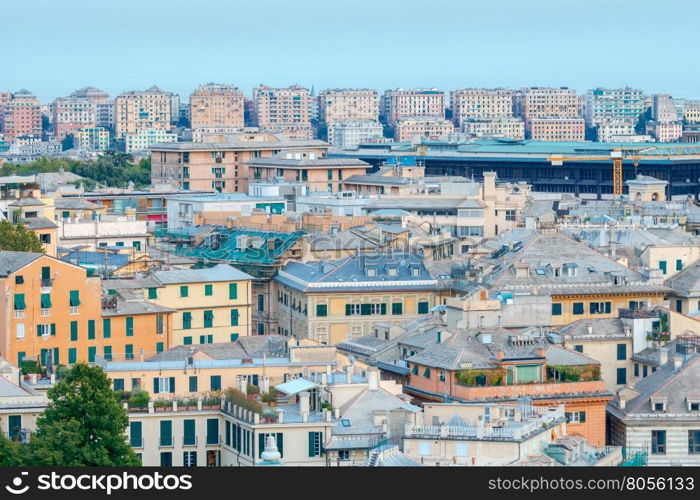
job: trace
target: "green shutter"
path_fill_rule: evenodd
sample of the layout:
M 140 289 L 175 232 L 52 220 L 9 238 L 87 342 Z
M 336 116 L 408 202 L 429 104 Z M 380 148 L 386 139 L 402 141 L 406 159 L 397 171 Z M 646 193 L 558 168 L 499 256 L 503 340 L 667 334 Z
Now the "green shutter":
M 181 286 L 180 287 L 180 296 L 183 297 L 188 297 L 188 286 L 183 286 L 185 285 Z
M 70 340 L 73 341 L 77 341 L 78 339 L 78 322 L 76 321 L 71 321 L 70 324 Z
M 130 424 L 130 442 L 132 447 L 141 447 L 143 443 L 142 434 L 142 422 L 135 422 L 133 420 Z
M 88 339 L 95 339 L 95 320 L 91 319 L 92 320 L 88 320 Z
M 53 307 L 52 306 L 51 299 L 51 295 L 48 293 L 44 293 L 46 294 L 41 294 L 41 308 L 45 309 Z
M 308 435 L 308 456 L 311 457 L 315 457 L 315 438 L 316 432 L 309 432 Z
M 239 322 L 239 313 L 238 309 L 232 309 L 231 312 L 231 326 L 238 326 Z
M 170 392 L 173 393 L 175 393 L 175 377 L 169 377 Z
M 203 314 L 203 318 L 204 326 L 209 328 L 213 326 L 213 319 L 214 315 L 212 310 L 205 310 Z
M 258 458 L 261 458 L 261 455 L 264 450 L 265 446 L 265 434 L 262 432 L 258 434 L 259 438 L 258 443 Z
M 403 311 L 403 304 L 401 303 L 392 303 L 392 315 L 402 315 Z
M 128 360 L 132 360 L 134 359 L 134 355 L 133 344 L 126 344 L 125 347 L 125 358 Z
M 126 337 L 133 336 L 133 329 L 134 321 L 133 317 L 126 317 Z
M 183 344 L 186 345 L 191 345 L 192 343 L 192 337 L 190 336 L 187 336 L 183 337 Z
M 154 394 L 158 394 L 160 392 L 159 389 L 159 379 L 158 377 L 154 377 L 153 382 L 153 390 Z
M 164 346 L 163 342 L 157 342 L 156 345 L 156 349 L 157 353 L 163 352 L 164 348 Z
M 382 315 L 386 315 L 387 313 L 387 304 L 385 303 L 381 303 L 380 306 L 380 312 Z
M 109 318 L 104 318 L 103 321 L 103 338 L 110 338 L 111 336 L 111 319 Z
M 149 288 L 148 291 L 148 298 L 151 299 L 157 299 L 157 288 Z
M 72 364 L 76 363 L 77 359 L 77 349 L 75 348 L 69 348 L 68 353 L 68 364 Z
M 191 321 L 192 317 L 191 312 L 183 312 L 182 320 L 183 324 L 183 329 L 190 329 L 191 327 Z
M 213 285 L 211 284 L 206 284 L 205 287 L 205 296 L 212 296 L 213 294 Z
M 427 314 L 429 311 L 429 303 L 427 302 L 418 302 L 418 314 Z
M 103 351 L 104 356 L 103 356 L 105 360 L 110 361 L 112 360 L 112 347 L 110 346 L 104 346 Z
M 361 304 L 360 308 L 361 314 L 362 315 L 370 315 L 371 313 L 371 304 Z
M 96 351 L 97 347 L 93 346 L 89 346 L 91 347 L 88 347 L 88 362 L 93 363 L 94 363 L 96 355 Z
M 316 307 L 316 316 L 321 317 L 326 317 L 327 315 L 327 307 L 329 307 L 325 304 L 318 304 Z
M 72 307 L 76 307 L 80 305 L 79 290 L 71 290 L 69 293 L 69 298 L 70 306 Z
M 346 316 L 350 316 L 352 313 L 352 305 L 350 304 L 346 304 L 345 307 L 345 314 Z
M 229 286 L 229 299 L 234 300 L 232 299 L 237 299 L 238 294 L 237 293 L 237 283 L 230 283 Z
M 55 323 L 51 323 L 50 328 L 50 334 L 53 336 L 57 335 L 56 334 L 56 325 Z
M 19 293 L 14 295 L 14 309 L 17 310 L 22 310 L 26 309 L 25 296 L 24 294 L 19 294 Z
M 60 351 L 58 347 L 54 347 L 53 350 L 53 360 L 54 366 L 56 366 L 60 364 L 60 357 L 59 355 Z

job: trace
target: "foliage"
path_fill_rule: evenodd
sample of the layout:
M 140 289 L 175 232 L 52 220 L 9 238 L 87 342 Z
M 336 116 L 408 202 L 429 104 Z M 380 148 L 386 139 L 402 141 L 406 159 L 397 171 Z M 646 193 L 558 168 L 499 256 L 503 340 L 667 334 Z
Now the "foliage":
M 585 365 L 581 366 L 563 365 L 555 365 L 551 364 L 547 366 L 547 378 L 550 380 L 558 380 L 562 382 L 572 382 L 598 380 L 600 379 L 600 367 L 596 365 Z
M 159 399 L 155 401 L 154 402 L 154 407 L 167 407 L 172 406 L 172 401 L 170 401 L 163 399 Z
M 56 374 L 59 379 L 65 378 L 68 374 L 69 373 L 71 368 L 65 365 L 59 365 L 56 369 Z
M 97 184 L 106 185 L 112 187 L 126 187 L 129 182 L 133 182 L 136 188 L 150 185 L 151 158 L 145 158 L 136 163 L 131 155 L 115 151 L 109 150 L 96 159 L 87 161 L 62 158 L 41 158 L 29 164 L 4 164 L 0 169 L 1 176 L 14 175 L 28 175 L 49 172 L 56 172 L 63 169 L 86 178 L 83 182 L 87 188 L 93 188 Z
M 221 401 L 221 391 L 213 391 L 205 394 L 202 401 L 202 404 L 208 406 L 219 405 Z
M 37 428 L 30 442 L 30 459 L 32 465 L 53 466 L 140 466 L 140 460 L 127 442 L 125 431 L 129 423 L 127 411 L 120 405 L 116 395 L 111 388 L 111 381 L 100 367 L 91 367 L 84 363 L 77 363 L 70 371 L 66 378 L 47 391 L 50 402 L 44 413 L 37 418 Z
M 44 249 L 42 244 L 37 235 L 33 232 L 28 230 L 20 224 L 16 225 L 8 221 L 4 220 L 0 222 L 0 250 L 13 251 L 32 252 L 43 253 Z
M 331 403 L 327 401 L 323 401 L 322 403 L 321 401 L 321 408 L 324 409 L 331 411 L 333 410 L 332 404 Z
M 460 371 L 456 374 L 456 378 L 459 383 L 468 387 L 481 386 L 496 386 L 505 385 L 507 374 L 507 370 L 503 369 L 486 369 L 482 370 L 478 369 L 469 369 Z
M 263 393 L 260 398 L 262 402 L 268 403 L 275 402 L 276 400 L 276 395 L 274 390 L 269 391 L 271 392 Z
M 13 467 L 25 465 L 27 460 L 27 448 L 19 442 L 15 440 L 10 440 L 4 433 L 0 433 L 0 467 Z
M 225 390 L 224 395 L 227 401 L 232 403 L 232 404 L 243 408 L 261 414 L 263 410 L 262 405 L 257 401 L 249 399 L 246 394 L 234 388 L 230 387 Z
M 38 361 L 32 360 L 23 360 L 20 366 L 21 371 L 25 374 L 40 373 L 42 371 Z
M 137 387 L 132 390 L 129 400 L 129 406 L 135 408 L 143 408 L 147 407 L 150 399 L 149 393 L 145 390 L 139 387 Z
M 257 394 L 260 392 L 259 387 L 249 383 L 250 384 L 247 384 L 246 390 L 247 394 Z

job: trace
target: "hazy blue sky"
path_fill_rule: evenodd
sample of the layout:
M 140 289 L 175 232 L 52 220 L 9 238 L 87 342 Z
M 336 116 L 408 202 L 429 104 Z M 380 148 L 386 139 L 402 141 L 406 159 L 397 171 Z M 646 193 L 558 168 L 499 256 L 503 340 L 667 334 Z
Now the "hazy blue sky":
M 0 89 L 17 90 L 23 87 L 35 92 L 44 101 L 89 84 L 115 94 L 128 89 L 143 89 L 153 84 L 185 96 L 200 83 L 212 81 L 235 84 L 248 94 L 259 83 L 283 87 L 294 82 L 320 89 L 339 86 L 377 88 L 433 86 L 445 89 L 470 86 L 567 86 L 582 90 L 596 86 L 636 86 L 650 92 L 666 91 L 677 97 L 700 97 L 697 37 L 700 2 L 689 0 L 429 0 L 103 0 L 0 0 L 0 48 Z

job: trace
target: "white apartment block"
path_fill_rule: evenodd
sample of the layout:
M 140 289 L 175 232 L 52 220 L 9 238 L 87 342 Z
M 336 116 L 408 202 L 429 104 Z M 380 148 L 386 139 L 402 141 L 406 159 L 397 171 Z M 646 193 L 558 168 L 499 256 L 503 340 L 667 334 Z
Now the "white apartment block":
M 142 151 L 147 149 L 154 144 L 159 143 L 173 143 L 177 142 L 177 135 L 166 130 L 160 129 L 139 129 L 137 132 L 124 134 L 124 147 L 126 153 L 131 153 L 135 151 Z
M 682 123 L 678 121 L 672 122 L 648 122 L 647 127 L 651 127 L 654 136 L 658 142 L 674 142 L 680 140 L 682 136 Z
M 454 122 L 457 127 L 463 127 L 464 123 L 469 120 L 500 117 L 504 118 L 513 116 L 513 91 L 509 89 L 497 89 L 461 89 L 451 91 L 450 98 Z
M 338 149 L 351 149 L 357 147 L 359 144 L 383 139 L 383 127 L 378 121 L 366 120 L 362 121 L 343 121 L 334 123 L 328 126 L 328 141 L 334 147 Z
M 77 149 L 83 149 L 95 151 L 99 151 L 108 149 L 110 144 L 110 135 L 108 130 L 103 127 L 91 127 L 78 129 L 74 134 L 74 147 Z
M 499 117 L 495 118 L 469 119 L 462 122 L 462 131 L 469 136 L 483 139 L 500 138 L 511 138 L 521 140 L 525 138 L 525 129 L 523 119 L 512 117 Z
M 533 118 L 525 122 L 526 126 L 526 130 L 530 139 L 539 141 L 556 142 L 583 141 L 585 137 L 585 120 L 580 118 L 555 117 L 557 118 Z
M 319 118 L 328 128 L 328 142 L 333 143 L 333 136 L 332 125 L 339 122 L 354 121 L 367 121 L 376 122 L 379 118 L 379 97 L 376 90 L 366 89 L 329 89 L 321 92 L 318 97 Z
M 393 90 L 387 90 L 382 97 L 382 113 L 386 121 L 391 124 L 394 124 L 400 120 L 407 118 L 422 117 L 445 117 L 445 93 L 437 89 L 404 89 L 400 88 Z
M 414 117 L 399 120 L 395 126 L 395 138 L 399 141 L 410 141 L 417 137 L 435 140 L 445 140 L 454 130 L 454 125 L 451 121 L 444 118 L 436 117 Z
M 583 101 L 583 114 L 588 127 L 595 127 L 603 123 L 612 122 L 629 121 L 634 125 L 646 108 L 645 97 L 642 90 L 628 87 L 622 88 L 599 88 L 588 90 Z
M 631 136 L 635 134 L 635 125 L 633 121 L 627 120 L 618 120 L 614 121 L 606 121 L 600 122 L 597 126 L 597 141 L 602 142 L 614 142 L 613 137 L 626 136 Z

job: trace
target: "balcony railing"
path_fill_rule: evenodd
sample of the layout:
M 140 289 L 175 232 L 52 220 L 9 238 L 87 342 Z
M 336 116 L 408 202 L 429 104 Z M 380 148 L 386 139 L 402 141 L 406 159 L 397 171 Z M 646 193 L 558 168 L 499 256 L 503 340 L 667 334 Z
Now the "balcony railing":
M 21 319 L 25 318 L 25 311 L 23 310 L 14 310 L 14 318 L 17 319 Z
M 70 306 L 70 314 L 73 315 L 78 315 L 79 313 L 79 306 Z
M 46 308 L 40 310 L 40 316 L 45 317 L 51 316 L 51 310 L 52 309 Z

